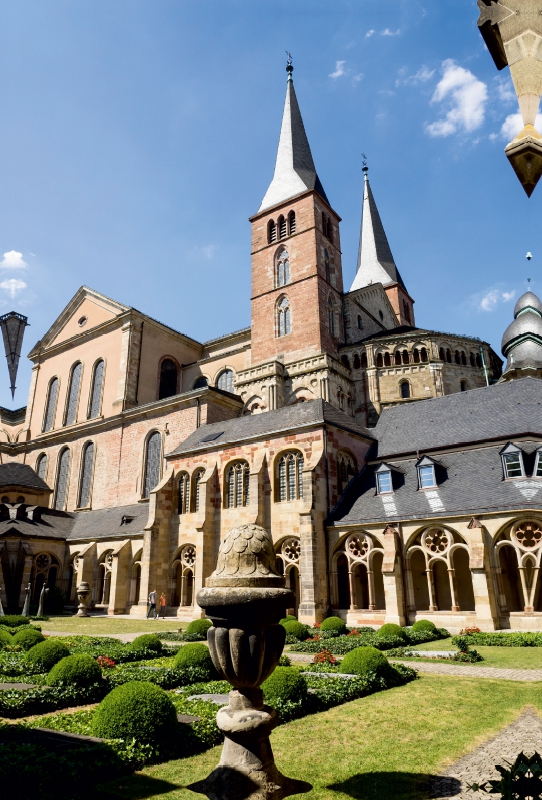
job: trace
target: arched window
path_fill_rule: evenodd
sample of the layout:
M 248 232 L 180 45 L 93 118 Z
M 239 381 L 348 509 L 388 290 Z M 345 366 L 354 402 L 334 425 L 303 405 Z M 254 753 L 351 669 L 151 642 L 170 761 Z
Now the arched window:
M 77 420 L 77 410 L 81 377 L 82 371 L 82 362 L 77 362 L 72 369 L 72 370 L 68 394 L 68 398 L 66 410 L 64 425 L 73 425 Z
M 357 320 L 357 324 L 359 330 L 363 329 L 363 323 L 361 315 L 358 315 Z
M 329 239 L 327 240 L 332 241 L 332 227 L 330 217 L 323 212 L 322 213 L 322 228 L 324 235 Z
M 284 502 L 296 500 L 303 498 L 303 488 L 302 475 L 304 464 L 304 458 L 302 453 L 298 451 L 293 451 L 284 454 L 280 457 L 278 467 L 278 498 L 280 502 Z
M 64 510 L 66 504 L 68 484 L 70 460 L 70 450 L 66 447 L 61 453 L 59 457 L 57 475 L 55 497 L 55 502 L 54 506 L 56 510 Z
M 145 469 L 143 493 L 143 498 L 148 498 L 151 492 L 159 482 L 160 474 L 161 444 L 162 446 L 161 434 L 156 431 L 148 438 L 146 446 Z
M 287 298 L 283 296 L 278 305 L 278 322 L 277 326 L 278 330 L 278 336 L 281 337 L 291 333 L 291 311 L 289 302 Z
M 194 499 L 193 508 L 194 512 L 198 512 L 200 507 L 200 485 L 205 471 L 203 469 L 199 469 L 195 474 L 193 480 L 193 495 Z
M 377 356 L 377 368 L 382 368 L 383 366 L 383 357 L 382 353 L 378 353 Z
M 324 249 L 324 259 L 325 277 L 327 282 L 331 284 L 331 276 L 330 261 L 329 254 L 327 249 Z
M 280 287 L 290 282 L 290 268 L 288 252 L 285 248 L 280 253 L 277 260 L 276 274 L 277 286 Z
M 421 347 L 421 359 L 422 363 L 426 363 L 428 362 L 428 358 L 427 349 L 423 347 L 422 349 Z
M 477 353 L 475 358 L 476 364 L 477 367 L 481 368 L 482 366 L 482 361 L 481 357 L 479 353 Z
M 401 353 L 399 350 L 395 352 L 394 357 L 394 361 L 395 365 L 401 365 Z
M 358 354 L 355 354 L 353 360 L 353 365 L 354 369 L 359 369 L 361 366 L 360 358 Z
M 404 381 L 400 383 L 401 397 L 403 399 L 407 399 L 411 397 L 411 390 L 410 385 L 408 381 Z
M 405 318 L 409 324 L 411 323 L 411 319 L 410 308 L 409 304 L 404 300 L 403 299 L 403 304 L 404 314 Z
M 43 432 L 47 432 L 53 430 L 58 393 L 59 383 L 58 378 L 54 377 L 49 384 L 48 396 L 43 428 Z
M 295 210 L 294 212 L 293 210 L 289 212 L 288 217 L 288 226 L 289 234 L 291 235 L 295 233 L 296 231 L 296 219 Z
M 475 367 L 476 365 L 475 356 L 471 351 L 469 358 L 470 365 L 471 367 Z
M 389 352 L 386 352 L 384 355 L 384 366 L 389 367 L 391 366 L 391 356 Z
M 103 383 L 104 369 L 105 365 L 103 359 L 99 359 L 94 366 L 88 419 L 93 419 L 99 416 L 101 411 L 102 389 Z
M 277 236 L 277 231 L 275 222 L 271 219 L 268 224 L 268 243 L 272 243 L 276 242 Z
M 467 391 L 468 387 L 467 381 L 465 380 L 461 380 L 460 383 L 460 391 L 463 392 Z
M 250 472 L 248 463 L 245 461 L 239 461 L 234 463 L 228 468 L 226 478 L 226 508 L 233 508 L 247 506 L 249 502 L 249 478 Z
M 338 494 L 341 495 L 350 481 L 354 476 L 356 472 L 355 462 L 353 458 L 349 453 L 343 452 L 339 452 L 337 455 L 337 468 L 338 490 Z
M 36 466 L 35 470 L 37 474 L 42 480 L 46 481 L 47 465 L 47 455 L 43 452 L 38 458 L 36 462 Z
M 159 394 L 158 399 L 164 399 L 173 396 L 177 394 L 178 372 L 177 366 L 173 360 L 166 357 L 161 364 L 160 371 Z
M 402 355 L 402 360 L 403 364 L 409 364 L 409 354 L 407 350 L 403 350 Z
M 328 323 L 330 332 L 332 336 L 335 336 L 335 314 L 333 302 L 330 296 L 328 299 Z
M 341 389 L 339 389 L 337 393 L 338 405 L 340 410 L 344 410 L 344 395 Z
M 189 509 L 189 490 L 190 482 L 188 473 L 184 472 L 179 476 L 178 493 L 178 512 L 180 515 L 188 513 Z
M 414 363 L 420 363 L 420 353 L 418 349 L 416 347 L 413 351 L 413 359 Z
M 91 488 L 92 475 L 93 471 L 94 449 L 94 444 L 90 441 L 85 447 L 83 453 L 78 503 L 78 507 L 85 508 L 90 506 Z
M 452 363 L 452 357 L 451 352 L 448 348 L 446 351 L 446 360 L 448 363 Z
M 363 352 L 361 356 L 361 368 L 367 368 L 368 366 L 368 360 L 366 352 Z
M 227 369 L 221 372 L 218 378 L 217 385 L 219 389 L 232 393 L 234 393 L 234 374 L 233 370 Z
M 208 385 L 208 380 L 205 376 L 201 376 L 196 379 L 196 380 L 193 385 L 193 389 L 206 388 Z
M 462 352 L 461 350 L 461 361 L 462 365 L 466 365 L 467 363 L 466 355 L 463 350 Z
M 287 223 L 285 218 L 281 215 L 278 219 L 277 224 L 279 234 L 279 238 L 282 239 L 286 237 L 287 233 Z
M 455 363 L 457 364 L 461 364 L 461 358 L 460 354 L 458 350 L 456 350 L 455 353 Z
M 341 361 L 344 366 L 349 369 L 350 369 L 350 362 L 347 355 L 343 355 L 341 358 Z

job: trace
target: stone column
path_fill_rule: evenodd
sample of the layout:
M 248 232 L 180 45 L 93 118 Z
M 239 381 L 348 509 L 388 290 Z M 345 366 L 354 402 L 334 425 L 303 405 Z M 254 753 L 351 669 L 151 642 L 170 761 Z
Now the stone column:
M 375 597 L 374 578 L 374 574 L 372 570 L 367 570 L 368 583 L 369 603 L 369 610 L 372 611 L 376 610 Z
M 428 567 L 426 571 L 427 579 L 428 583 L 428 587 L 430 602 L 429 611 L 438 611 L 438 607 L 436 601 L 433 570 L 432 567 Z
M 448 567 L 448 572 L 452 605 L 451 612 L 458 612 L 461 610 L 459 605 L 457 601 L 456 594 L 455 571 L 452 567 Z
M 396 530 L 388 525 L 384 532 L 384 555 L 382 569 L 385 597 L 386 613 L 385 620 L 403 626 L 407 623 L 405 611 L 405 601 L 403 587 L 400 551 L 402 543 Z
M 470 533 L 469 565 L 472 577 L 476 616 L 476 624 L 483 630 L 490 631 L 500 627 L 500 613 L 498 599 L 495 595 L 491 572 L 491 560 L 487 542 L 490 538 L 488 533 L 481 523 L 474 521 L 469 525 Z M 497 574 L 497 581 L 502 581 L 501 576 Z M 501 596 L 504 598 L 504 591 Z

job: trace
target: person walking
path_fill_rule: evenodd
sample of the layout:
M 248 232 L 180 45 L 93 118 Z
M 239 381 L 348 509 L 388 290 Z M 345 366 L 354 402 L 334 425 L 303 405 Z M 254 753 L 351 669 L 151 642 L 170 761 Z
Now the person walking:
M 165 618 L 166 600 L 166 596 L 164 592 L 162 592 L 160 599 L 160 614 L 163 620 Z
M 153 617 L 156 621 L 157 617 L 156 606 L 156 600 L 157 590 L 155 589 L 150 592 L 148 599 L 149 604 L 149 608 L 147 614 L 147 620 L 153 611 Z

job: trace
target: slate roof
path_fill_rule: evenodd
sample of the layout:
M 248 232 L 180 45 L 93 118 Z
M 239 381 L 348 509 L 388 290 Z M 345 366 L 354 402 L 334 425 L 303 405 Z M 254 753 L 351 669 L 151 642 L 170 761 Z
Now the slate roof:
M 6 505 L 0 505 L 0 538 L 10 534 L 22 537 L 67 540 L 73 527 L 74 515 L 43 507 L 36 507 L 32 513 L 33 519 L 28 519 L 28 506 L 22 504 L 17 510 L 17 518 L 13 520 L 9 518 L 8 511 Z
M 34 470 L 29 465 L 16 462 L 8 462 L 4 464 L 0 464 L 0 488 L 10 486 L 17 486 L 51 492 L 52 491 L 42 478 L 40 478 Z
M 504 480 L 499 445 L 448 453 L 437 463 L 437 477 L 438 487 L 434 490 L 418 490 L 418 480 L 416 467 L 417 458 L 395 461 L 391 465 L 401 471 L 392 471 L 394 493 L 378 495 L 376 491 L 375 471 L 379 464 L 368 465 L 357 478 L 352 481 L 341 501 L 331 514 L 331 524 L 336 526 L 343 524 L 362 524 L 372 522 L 391 522 L 403 520 L 459 515 L 474 515 L 485 512 L 528 508 L 542 510 L 542 480 L 527 478 Z M 542 443 L 542 435 L 539 441 L 515 442 L 528 456 L 524 458 L 527 472 L 531 476 L 534 463 L 534 452 Z
M 93 510 L 73 513 L 74 523 L 69 535 L 69 540 L 87 539 L 91 540 L 115 537 L 120 538 L 127 538 L 136 534 L 142 534 L 148 519 L 148 511 L 149 507 L 147 503 L 139 503 L 131 505 Z M 132 521 L 122 524 L 122 517 L 132 517 Z
M 245 416 L 201 426 L 170 453 L 166 457 L 212 448 L 216 446 L 223 447 L 228 444 L 259 436 L 278 434 L 285 431 L 314 424 L 327 423 L 374 441 L 374 435 L 347 415 L 320 398 L 260 414 Z M 217 433 L 217 437 L 202 443 L 203 438 L 212 436 Z
M 404 454 L 429 452 L 439 448 L 453 447 L 482 441 L 505 440 L 525 435 L 542 436 L 542 380 L 534 378 L 523 378 L 519 380 L 501 383 L 490 386 L 384 409 L 377 425 L 372 433 L 378 440 L 378 458 L 383 459 Z

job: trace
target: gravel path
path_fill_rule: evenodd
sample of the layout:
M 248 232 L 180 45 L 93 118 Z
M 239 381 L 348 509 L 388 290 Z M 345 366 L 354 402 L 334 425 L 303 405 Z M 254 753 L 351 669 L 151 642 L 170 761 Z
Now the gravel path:
M 461 800 L 473 800 L 491 797 L 485 793 L 468 791 L 467 785 L 475 783 L 482 784 L 487 780 L 493 780 L 501 777 L 495 768 L 496 763 L 505 767 L 507 762 L 513 762 L 522 750 L 529 757 L 536 751 L 542 754 L 542 721 L 532 708 L 528 708 L 515 722 L 501 730 L 500 732 L 470 753 L 458 760 L 442 775 L 434 778 L 431 787 L 431 796 L 440 800 L 451 797 Z
M 542 670 L 514 669 L 487 667 L 477 666 L 465 664 L 457 664 L 413 662 L 399 661 L 402 663 L 412 667 L 420 672 L 438 674 L 507 680 L 525 682 L 533 682 L 542 681 Z M 389 659 L 392 663 L 397 660 Z

